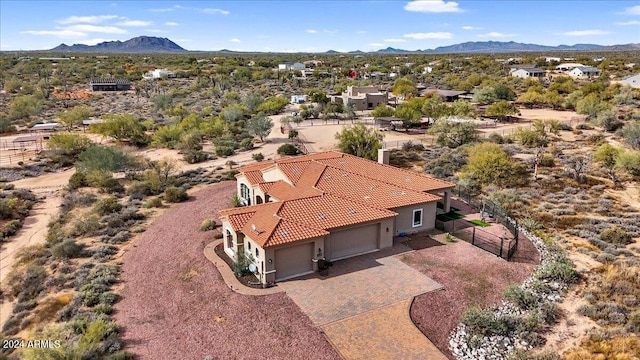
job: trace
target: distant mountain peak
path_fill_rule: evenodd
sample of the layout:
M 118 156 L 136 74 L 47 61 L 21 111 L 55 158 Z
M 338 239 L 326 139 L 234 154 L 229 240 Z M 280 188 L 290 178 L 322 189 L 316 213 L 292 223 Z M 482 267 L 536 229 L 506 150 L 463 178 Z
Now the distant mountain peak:
M 55 52 L 97 52 L 120 53 L 151 53 L 174 52 L 185 52 L 186 50 L 167 38 L 163 38 L 147 36 L 140 36 L 124 41 L 107 41 L 94 45 L 76 44 L 69 46 L 64 43 L 48 51 Z

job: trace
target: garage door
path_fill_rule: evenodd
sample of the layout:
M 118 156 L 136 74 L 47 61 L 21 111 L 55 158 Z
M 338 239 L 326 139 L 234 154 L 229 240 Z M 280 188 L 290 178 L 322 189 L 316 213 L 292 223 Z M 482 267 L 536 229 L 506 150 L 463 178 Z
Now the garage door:
M 334 232 L 331 233 L 330 254 L 330 260 L 334 260 L 351 256 L 378 249 L 379 223 L 365 226 L 352 229 Z
M 280 280 L 289 278 L 306 273 L 311 272 L 312 270 L 313 247 L 313 243 L 304 244 L 275 250 L 276 272 L 276 280 Z

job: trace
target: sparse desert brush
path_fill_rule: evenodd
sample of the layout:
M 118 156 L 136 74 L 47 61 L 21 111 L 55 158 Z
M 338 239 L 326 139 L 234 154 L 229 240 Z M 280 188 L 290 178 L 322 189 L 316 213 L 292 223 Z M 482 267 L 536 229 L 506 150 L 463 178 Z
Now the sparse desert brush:
M 203 231 L 208 231 L 213 230 L 215 229 L 217 225 L 215 220 L 211 219 L 206 219 L 201 223 L 200 230 Z
M 616 337 L 609 339 L 588 339 L 582 342 L 579 348 L 570 350 L 564 354 L 564 358 L 568 360 L 589 360 L 612 359 L 629 360 L 636 359 L 640 351 L 640 338 L 632 335 L 627 336 Z

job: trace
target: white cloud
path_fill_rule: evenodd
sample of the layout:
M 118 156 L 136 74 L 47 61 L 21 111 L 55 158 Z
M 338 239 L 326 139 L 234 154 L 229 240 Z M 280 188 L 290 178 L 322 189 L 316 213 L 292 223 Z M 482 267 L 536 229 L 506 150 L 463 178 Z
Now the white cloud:
M 93 39 L 86 39 L 81 41 L 82 43 L 83 44 L 92 46 L 100 43 L 109 41 L 113 41 L 113 39 L 95 38 Z
M 324 33 L 328 33 L 333 34 L 338 32 L 338 30 L 330 30 L 324 29 L 323 31 Z
M 134 20 L 126 20 L 115 24 L 120 26 L 137 27 L 142 27 L 149 26 L 153 24 L 154 23 L 150 21 Z
M 67 30 L 90 33 L 94 32 L 97 33 L 120 34 L 126 34 L 127 32 L 126 30 L 113 26 L 100 26 L 85 24 L 80 24 L 76 25 L 73 25 L 66 28 Z
M 433 13 L 456 12 L 462 12 L 463 10 L 459 8 L 458 3 L 451 1 L 448 2 L 443 0 L 415 0 L 406 4 L 404 8 L 407 11 L 416 12 Z
M 150 9 L 147 11 L 154 12 L 170 12 L 176 10 L 173 8 L 156 8 L 154 9 Z
M 241 40 L 237 38 L 233 38 L 229 40 L 230 42 L 239 43 L 241 42 Z
M 365 34 L 368 32 L 364 30 L 360 30 L 356 32 L 358 33 L 356 34 Z
M 483 29 L 481 27 L 467 26 L 462 26 L 461 28 L 464 30 L 479 30 Z
M 71 16 L 67 18 L 57 21 L 58 23 L 63 24 L 88 23 L 94 24 L 104 22 L 102 21 L 118 18 L 118 15 L 102 15 L 98 16 Z
M 427 39 L 449 39 L 453 38 L 454 34 L 447 32 L 430 32 L 426 33 L 411 33 L 402 35 L 405 37 L 418 40 Z
M 640 25 L 640 20 L 629 20 L 631 21 L 621 22 L 617 22 L 614 24 L 624 26 L 636 25 Z
M 406 40 L 405 39 L 397 38 L 390 38 L 388 39 L 384 39 L 384 42 L 393 43 L 406 42 Z
M 569 31 L 561 33 L 556 33 L 556 35 L 571 36 L 587 36 L 604 35 L 608 34 L 611 32 L 598 29 L 592 29 L 588 30 L 581 30 Z
M 516 34 L 508 34 L 497 32 L 488 32 L 490 33 L 480 34 L 476 35 L 481 38 L 501 38 L 512 37 L 519 36 Z
M 179 26 L 179 23 L 175 22 L 171 22 L 172 21 L 168 22 L 165 22 L 165 25 L 168 26 Z
M 637 6 L 634 6 L 626 8 L 625 9 L 624 13 L 630 15 L 640 15 L 640 5 L 635 5 Z
M 208 14 L 214 14 L 229 15 L 230 13 L 229 11 L 221 9 L 215 8 L 205 8 L 201 10 L 201 11 Z
M 85 32 L 69 30 L 70 29 L 62 29 L 60 30 L 29 30 L 20 32 L 23 34 L 35 35 L 40 36 L 55 36 L 63 38 L 77 38 L 87 36 Z
M 370 43 L 367 45 L 374 47 L 381 47 L 385 45 L 386 44 L 380 43 Z
M 318 31 L 314 29 L 308 29 L 304 31 L 308 33 L 314 34 L 318 33 Z

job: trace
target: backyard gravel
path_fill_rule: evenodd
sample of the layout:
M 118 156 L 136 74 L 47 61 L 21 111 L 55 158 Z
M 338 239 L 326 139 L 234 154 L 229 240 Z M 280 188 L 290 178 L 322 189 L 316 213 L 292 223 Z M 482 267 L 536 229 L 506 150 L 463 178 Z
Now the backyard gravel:
M 229 198 L 236 188 L 235 182 L 223 182 L 208 187 L 193 194 L 187 202 L 176 205 L 155 220 L 136 242 L 134 247 L 123 256 L 123 287 L 121 291 L 122 300 L 116 306 L 115 318 L 122 331 L 125 349 L 143 359 L 340 359 L 319 328 L 314 326 L 289 297 L 283 293 L 256 297 L 237 294 L 227 287 L 218 271 L 203 255 L 204 246 L 212 241 L 212 232 L 199 232 L 200 223 L 207 218 L 217 218 L 217 210 L 229 207 Z
M 530 276 L 537 261 L 537 255 L 529 253 L 536 261 L 516 262 L 509 262 L 463 241 L 445 244 L 447 245 L 425 248 L 400 257 L 403 261 L 444 286 L 444 290 L 427 293 L 416 297 L 411 308 L 411 318 L 419 329 L 450 359 L 455 359 L 449 349 L 449 334 L 459 323 L 465 309 L 471 305 L 490 306 L 499 304 L 504 290 L 510 284 L 520 284 Z M 529 251 L 533 246 L 529 244 L 522 244 L 529 240 L 523 240 L 520 245 Z

